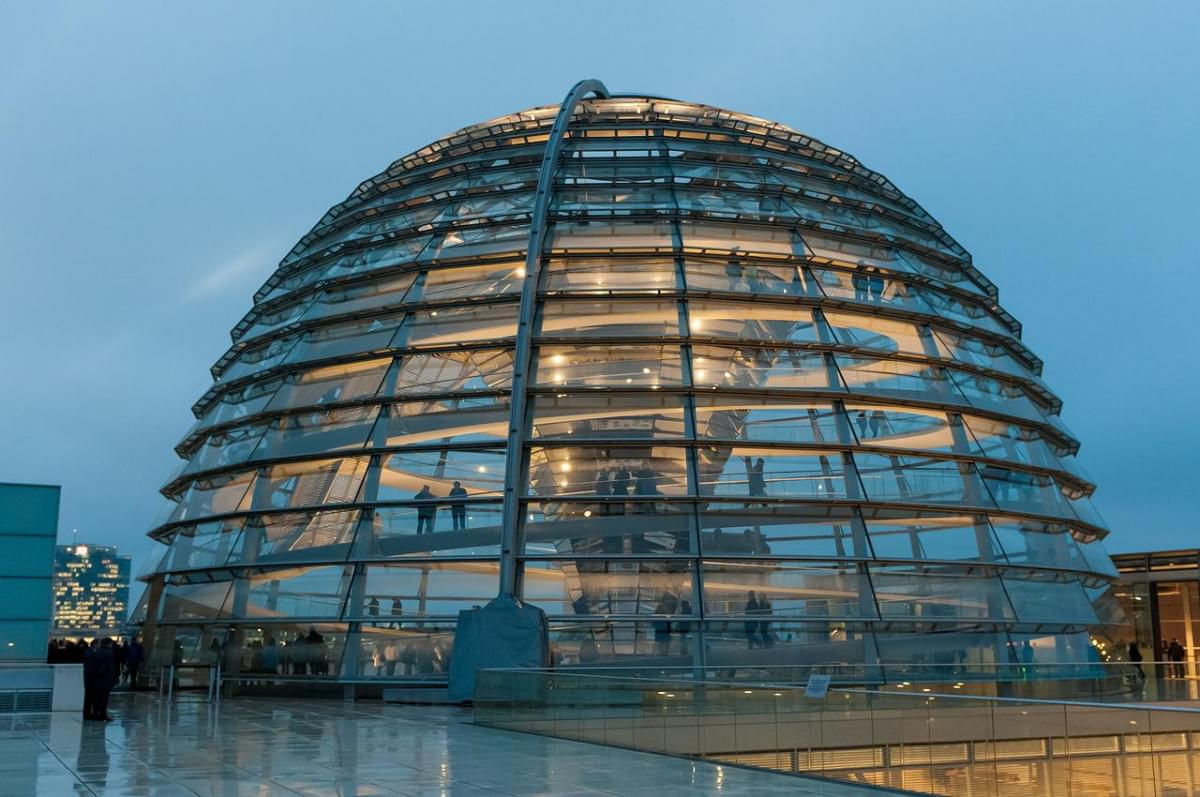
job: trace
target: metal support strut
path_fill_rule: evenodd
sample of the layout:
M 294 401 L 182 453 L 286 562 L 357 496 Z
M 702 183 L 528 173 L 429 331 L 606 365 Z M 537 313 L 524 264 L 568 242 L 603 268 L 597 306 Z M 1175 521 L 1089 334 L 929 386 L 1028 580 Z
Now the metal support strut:
M 523 435 L 527 402 L 527 377 L 530 368 L 534 317 L 550 201 L 554 185 L 554 178 L 570 121 L 579 102 L 589 94 L 608 99 L 610 93 L 600 80 L 588 79 L 575 84 L 562 102 L 545 148 L 540 170 L 530 228 L 513 363 L 512 391 L 506 453 L 500 570 L 500 595 L 517 597 L 517 569 L 516 565 L 522 472 Z

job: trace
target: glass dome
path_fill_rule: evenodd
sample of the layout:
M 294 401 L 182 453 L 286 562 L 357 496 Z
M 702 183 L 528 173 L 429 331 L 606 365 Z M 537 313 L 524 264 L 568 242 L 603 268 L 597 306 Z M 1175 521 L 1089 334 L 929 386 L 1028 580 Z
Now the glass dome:
M 1115 571 L 1099 541 L 1107 532 L 1088 500 L 1093 487 L 1073 459 L 1079 444 L 1058 418 L 1060 405 L 993 286 L 937 221 L 883 177 L 844 153 L 780 124 L 708 106 L 648 97 L 580 98 L 578 90 L 563 104 L 524 111 L 465 128 L 393 163 L 327 212 L 260 289 L 194 411 L 198 420 L 177 448 L 184 461 L 162 490 L 173 506 L 150 534 L 168 547 L 150 574 L 146 629 L 156 656 L 191 662 L 226 653 L 227 668 L 333 680 L 444 678 L 458 612 L 507 592 L 546 610 L 556 664 L 787 665 L 819 663 L 954 665 L 1006 663 L 1029 641 L 1041 661 L 1086 661 L 1089 637 L 1115 621 L 1105 595 Z

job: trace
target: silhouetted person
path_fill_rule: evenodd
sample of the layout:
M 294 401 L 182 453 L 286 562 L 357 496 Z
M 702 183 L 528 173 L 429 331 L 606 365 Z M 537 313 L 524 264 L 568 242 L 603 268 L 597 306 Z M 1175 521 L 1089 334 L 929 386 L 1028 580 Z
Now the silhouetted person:
M 635 494 L 639 496 L 653 496 L 658 494 L 657 485 L 657 474 L 648 467 L 643 466 L 636 471 Z M 637 509 L 638 513 L 645 514 L 655 513 L 655 504 L 651 502 L 639 503 Z
M 748 593 L 748 599 L 744 607 L 744 611 L 748 618 L 744 624 L 744 628 L 747 639 L 748 648 L 752 649 L 758 646 L 757 632 L 758 630 L 758 621 L 753 617 L 759 613 L 759 603 L 753 590 Z
M 886 423 L 886 415 L 880 410 L 875 410 L 871 413 L 869 423 L 872 437 L 877 437 L 883 429 Z
M 90 678 L 88 665 L 89 659 L 85 657 L 85 719 L 100 721 L 111 721 L 108 710 L 109 695 L 116 681 L 117 673 L 111 639 L 105 639 L 97 646 L 94 642 L 90 653 Z M 89 708 L 87 699 L 88 686 L 92 695 Z
M 748 493 L 750 497 L 766 496 L 765 467 L 764 459 L 760 457 L 752 464 L 749 457 L 745 457 L 744 460 L 746 465 L 748 478 Z M 747 506 L 752 505 L 748 503 Z
M 1172 638 L 1167 647 L 1167 658 L 1171 663 L 1170 671 L 1174 678 L 1183 678 L 1185 674 L 1183 664 L 1185 657 L 1185 650 L 1177 638 Z
M 691 623 L 686 621 L 691 620 L 692 610 L 692 606 L 691 601 L 685 598 L 680 602 L 678 614 L 684 618 L 685 622 L 677 623 L 678 634 L 680 641 L 680 654 L 685 656 L 690 654 L 690 645 Z
M 136 689 L 139 672 L 145 658 L 144 649 L 137 637 L 132 637 L 126 649 L 125 660 L 126 675 L 131 689 Z
M 660 617 L 654 624 L 655 655 L 668 655 L 670 647 L 671 629 L 672 624 L 670 620 Z M 664 616 L 674 614 L 677 607 L 677 597 L 670 593 L 664 593 L 655 609 L 655 614 Z
M 764 647 L 772 647 L 775 641 L 771 628 L 772 622 L 768 619 L 763 619 L 759 624 L 759 634 Z M 765 594 L 761 594 L 759 598 L 758 614 L 766 618 L 771 616 L 773 612 L 773 606 Z
M 390 610 L 390 614 L 393 619 L 392 627 L 398 629 L 402 627 L 402 623 L 400 619 L 403 614 L 402 602 L 400 598 L 396 597 L 392 599 L 392 605 Z
M 856 415 L 856 423 L 859 433 L 859 438 L 862 439 L 867 436 L 868 424 L 868 417 L 865 410 L 859 410 Z
M 465 502 L 468 492 L 462 486 L 460 481 L 454 481 L 452 489 L 448 492 L 452 517 L 453 531 L 465 530 L 466 526 L 466 507 Z
M 424 485 L 420 491 L 413 497 L 417 500 L 427 502 L 417 507 L 418 522 L 416 534 L 433 533 L 437 507 L 432 501 L 435 497 L 428 485 Z
M 855 293 L 855 300 L 863 302 L 868 301 L 869 279 L 862 271 L 857 271 L 852 275 L 851 280 Z
M 1130 642 L 1128 648 L 1128 658 L 1134 671 L 1134 675 L 1140 685 L 1145 682 L 1146 676 L 1141 664 L 1143 660 L 1143 656 L 1136 642 Z
M 311 626 L 305 640 L 307 647 L 312 674 L 317 675 L 323 675 L 327 673 L 327 665 L 324 646 L 324 637 Z
M 380 603 L 377 597 L 372 596 L 366 607 L 366 614 L 370 617 L 378 617 L 380 612 Z
M 737 291 L 742 277 L 742 267 L 738 261 L 732 259 L 727 262 L 725 268 L 725 272 L 730 284 L 728 288 L 731 291 Z

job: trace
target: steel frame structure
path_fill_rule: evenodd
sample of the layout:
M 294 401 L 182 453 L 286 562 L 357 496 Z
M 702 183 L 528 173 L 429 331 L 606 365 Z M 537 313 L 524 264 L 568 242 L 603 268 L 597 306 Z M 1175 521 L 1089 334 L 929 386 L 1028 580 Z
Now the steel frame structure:
M 147 623 L 159 660 L 227 655 L 226 670 L 269 669 L 282 676 L 343 682 L 441 677 L 457 610 L 505 593 L 547 608 L 562 663 L 630 660 L 700 664 L 1002 660 L 1031 643 L 1042 657 L 1083 659 L 1089 638 L 1120 622 L 1110 590 L 1115 572 L 1099 541 L 1108 532 L 1087 499 L 1094 487 L 1073 462 L 1079 444 L 1057 417 L 1061 407 L 992 284 L 934 218 L 887 180 L 846 154 L 780 124 L 724 110 L 656 97 L 611 95 L 599 80 L 576 83 L 560 105 L 531 109 L 463 129 L 397 161 L 332 208 L 279 264 L 213 369 L 214 384 L 193 408 L 198 420 L 176 449 L 184 461 L 162 490 L 174 503 L 150 534 L 169 546 L 149 572 Z

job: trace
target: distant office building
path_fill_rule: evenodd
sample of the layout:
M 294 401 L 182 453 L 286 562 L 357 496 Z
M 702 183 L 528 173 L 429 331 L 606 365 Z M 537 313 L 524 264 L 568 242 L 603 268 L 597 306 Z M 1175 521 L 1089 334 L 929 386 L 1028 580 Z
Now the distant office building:
M 52 611 L 51 589 L 60 492 L 59 486 L 0 483 L 0 576 L 0 661 L 45 661 Z
M 131 566 L 131 557 L 118 555 L 116 547 L 78 544 L 57 547 L 54 574 L 54 626 L 57 632 L 76 632 L 115 631 L 123 628 L 128 616 L 129 592 Z

